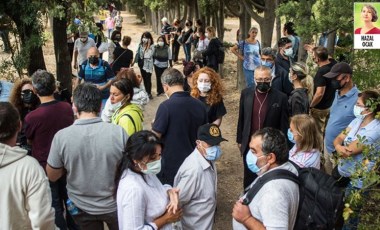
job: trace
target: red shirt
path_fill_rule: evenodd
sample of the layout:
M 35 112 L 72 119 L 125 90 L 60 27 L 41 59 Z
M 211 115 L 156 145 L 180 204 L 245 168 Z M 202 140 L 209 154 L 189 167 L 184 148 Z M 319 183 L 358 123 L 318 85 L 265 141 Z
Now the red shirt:
M 69 126 L 73 124 L 74 120 L 73 112 L 70 104 L 64 102 L 54 101 L 49 102 L 41 104 L 38 108 L 28 114 L 25 118 L 25 134 L 28 140 L 32 141 L 32 156 L 35 157 L 43 168 L 45 171 L 45 168 L 52 141 L 55 134 L 60 130 Z
M 380 29 L 376 27 L 374 27 L 374 28 L 370 30 L 366 33 L 364 34 L 380 34 Z M 357 28 L 354 33 L 357 34 L 362 34 L 361 31 L 362 28 Z

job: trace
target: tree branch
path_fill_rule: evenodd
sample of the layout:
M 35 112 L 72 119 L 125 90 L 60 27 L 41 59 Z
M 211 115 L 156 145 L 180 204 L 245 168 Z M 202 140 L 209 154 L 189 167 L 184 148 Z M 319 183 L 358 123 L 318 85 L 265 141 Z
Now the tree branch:
M 245 0 L 240 0 L 240 1 L 244 6 L 248 14 L 259 24 L 261 24 L 263 21 L 264 20 L 262 16 L 261 18 L 257 13 L 253 11 L 252 6 L 248 5 L 247 1 Z
M 232 4 L 225 4 L 226 7 L 234 16 L 239 17 L 243 14 L 243 7 L 241 3 L 239 2 L 237 2 L 239 10 L 234 9 L 234 5 L 233 7 Z

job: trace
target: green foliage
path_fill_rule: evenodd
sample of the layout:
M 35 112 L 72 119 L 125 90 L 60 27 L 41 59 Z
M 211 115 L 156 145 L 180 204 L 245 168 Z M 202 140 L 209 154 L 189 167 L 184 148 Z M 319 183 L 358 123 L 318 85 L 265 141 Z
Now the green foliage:
M 141 20 L 143 22 L 145 22 L 145 18 L 144 11 L 145 8 L 144 1 L 140 0 L 122 0 L 123 3 L 126 4 L 132 13 L 136 14 L 137 18 Z
M 359 87 L 361 89 L 367 89 L 372 88 L 379 89 L 380 85 L 380 75 L 377 73 L 380 73 L 380 67 L 378 63 L 380 63 L 380 52 L 377 50 L 355 50 L 353 53 L 353 57 L 355 61 L 353 63 L 354 73 L 353 77 L 354 81 Z

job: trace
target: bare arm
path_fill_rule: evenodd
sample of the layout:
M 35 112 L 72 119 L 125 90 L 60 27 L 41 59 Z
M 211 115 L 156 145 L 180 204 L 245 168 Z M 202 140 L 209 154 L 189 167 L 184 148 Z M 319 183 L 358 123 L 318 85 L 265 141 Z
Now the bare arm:
M 162 136 L 162 134 L 158 132 L 157 132 L 152 129 L 151 131 L 155 134 L 156 134 L 158 138 L 161 138 Z
M 351 154 L 350 150 L 347 146 L 343 146 L 342 144 L 347 135 L 347 134 L 350 130 L 350 128 L 347 128 L 339 134 L 335 139 L 333 142 L 334 147 L 337 153 L 343 157 L 346 157 L 350 155 Z
M 219 118 L 212 122 L 214 124 L 218 126 L 220 126 L 222 122 L 222 117 L 219 117 Z
M 236 202 L 234 206 L 232 215 L 234 219 L 238 222 L 242 224 L 249 230 L 257 230 L 266 229 L 264 225 L 262 223 L 252 216 L 248 206 L 247 205 L 243 205 L 241 201 L 240 200 Z
M 57 169 L 53 168 L 49 165 L 47 163 L 46 168 L 47 175 L 50 181 L 54 182 L 58 180 L 64 173 L 64 168 L 61 168 Z
M 317 87 L 311 103 L 310 102 L 310 107 L 313 107 L 317 105 L 322 99 L 325 92 L 325 88 L 327 87 L 324 86 L 322 87 Z
M 77 63 L 78 65 L 77 60 L 78 54 L 78 50 L 75 50 L 73 56 L 74 64 L 73 68 L 74 66 L 74 69 L 77 69 Z
M 230 51 L 237 56 L 240 60 L 244 60 L 244 56 L 240 54 L 238 50 L 238 46 L 236 45 L 232 47 L 231 46 Z

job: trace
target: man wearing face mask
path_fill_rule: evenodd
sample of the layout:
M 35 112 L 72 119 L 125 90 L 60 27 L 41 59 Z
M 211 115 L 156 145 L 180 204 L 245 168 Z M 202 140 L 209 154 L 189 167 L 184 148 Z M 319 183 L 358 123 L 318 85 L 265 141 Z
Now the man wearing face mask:
M 258 66 L 255 71 L 254 78 L 256 83 L 256 87 L 247 88 L 242 91 L 240 99 L 238 123 L 237 128 L 237 143 L 243 157 L 244 169 L 244 187 L 247 187 L 258 176 L 251 172 L 246 164 L 246 160 L 250 136 L 257 131 L 265 127 L 270 127 L 278 129 L 286 134 L 289 127 L 289 115 L 287 97 L 285 94 L 273 88 L 271 84 L 272 80 L 271 71 L 268 67 L 262 66 Z
M 254 133 L 251 138 L 249 145 L 246 162 L 250 171 L 260 176 L 246 189 L 246 193 L 235 203 L 232 214 L 233 218 L 233 230 L 252 229 L 293 229 L 297 215 L 299 200 L 299 187 L 295 182 L 285 179 L 278 179 L 267 182 L 257 193 L 248 204 L 243 204 L 249 190 L 254 187 L 260 177 L 272 171 L 280 169 L 286 170 L 298 176 L 298 171 L 288 160 L 288 150 L 285 135 L 278 130 L 271 128 L 264 128 Z
M 184 78 L 181 72 L 173 67 L 169 69 L 165 70 L 161 78 L 164 91 L 168 99 L 160 104 L 157 110 L 154 122 L 152 126 L 152 131 L 163 140 L 164 147 L 162 154 L 162 170 L 157 176 L 163 184 L 168 184 L 173 185 L 175 175 L 183 162 L 190 153 L 194 150 L 197 137 L 197 131 L 198 127 L 208 122 L 206 107 L 201 101 L 190 96 L 189 92 L 184 92 L 183 88 Z
M 323 77 L 331 70 L 335 63 L 336 62 L 331 62 L 328 58 L 328 52 L 326 48 L 320 46 L 313 49 L 313 60 L 319 67 L 316 74 L 314 78 L 314 95 L 310 104 L 310 115 L 316 120 L 318 127 L 322 134 L 324 133 L 325 126 L 328 118 L 330 106 L 332 105 L 334 99 L 336 88 L 333 87 L 332 83 L 330 78 Z
M 346 128 L 355 117 L 353 109 L 358 97 L 359 91 L 352 79 L 352 68 L 346 63 L 338 63 L 332 67 L 330 72 L 324 75 L 324 77 L 331 79 L 331 83 L 334 89 L 336 89 L 335 98 L 332 105 L 330 109 L 330 113 L 328 122 L 326 126 L 325 134 L 324 159 L 325 159 L 324 168 L 325 172 L 331 174 L 333 167 L 335 166 L 333 160 L 333 153 L 335 150 L 333 143 L 334 139 Z
M 95 41 L 91 38 L 88 37 L 88 32 L 80 32 L 80 37 L 74 41 L 74 48 L 73 61 L 74 59 L 73 67 L 74 69 L 78 69 L 78 65 L 79 65 L 85 61 L 88 50 L 92 47 L 96 47 L 96 45 Z
M 109 123 L 103 122 L 98 115 L 100 111 L 102 96 L 100 90 L 91 84 L 85 83 L 80 85 L 74 90 L 73 97 L 73 109 L 78 117 L 74 124 L 62 130 L 54 136 L 48 159 L 46 169 L 48 177 L 50 181 L 55 181 L 68 171 L 67 178 L 67 183 L 68 197 L 79 212 L 70 214 L 81 229 L 103 229 L 104 222 L 108 224 L 108 229 L 113 230 L 118 230 L 117 208 L 116 202 L 113 196 L 113 192 L 115 173 L 115 167 L 122 157 L 128 136 L 122 127 Z
M 278 52 L 276 57 L 275 62 L 277 66 L 281 66 L 288 74 L 290 67 L 290 66 L 292 59 L 291 59 L 293 55 L 292 42 L 289 38 L 285 37 L 281 37 L 283 38 L 280 38 L 277 44 L 278 48 Z
M 192 153 L 187 157 L 179 169 L 174 180 L 174 186 L 180 190 L 179 197 L 180 205 L 183 211 L 182 224 L 183 229 L 213 229 L 214 217 L 216 207 L 217 183 L 217 175 L 215 161 L 219 159 L 222 153 L 221 151 L 220 144 L 223 141 L 227 141 L 221 135 L 219 127 L 213 124 L 206 124 L 199 127 L 197 136 L 196 147 Z
M 272 88 L 276 89 L 284 93 L 288 96 L 290 95 L 293 89 L 293 85 L 292 84 L 289 80 L 288 73 L 288 71 L 284 69 L 279 65 L 275 62 L 276 55 L 274 50 L 270 47 L 266 47 L 262 49 L 261 54 L 261 65 L 265 66 L 271 69 L 272 84 Z
M 78 74 L 78 78 L 76 80 L 74 87 L 75 88 L 80 84 L 83 79 L 86 82 L 92 83 L 96 85 L 100 89 L 102 93 L 102 107 L 104 107 L 105 103 L 109 96 L 109 89 L 112 81 L 115 76 L 110 66 L 107 62 L 103 60 L 99 57 L 99 53 L 96 47 L 93 47 L 88 50 L 87 55 L 88 59 L 83 62 L 80 66 L 80 70 Z

